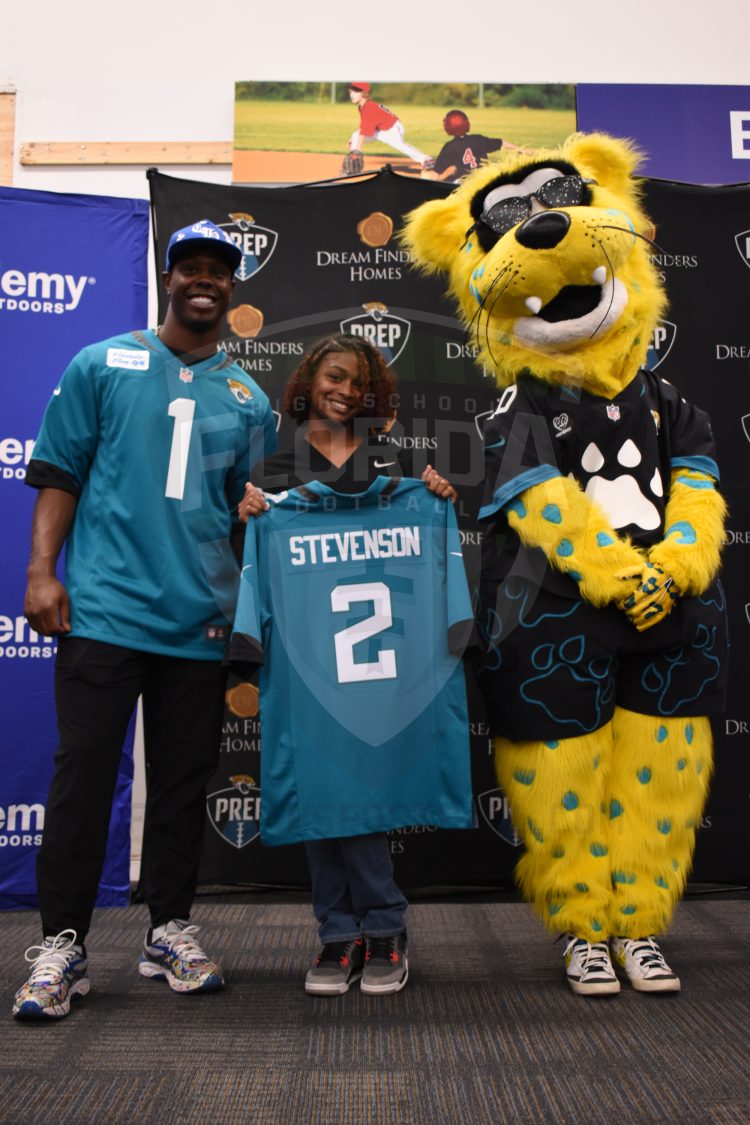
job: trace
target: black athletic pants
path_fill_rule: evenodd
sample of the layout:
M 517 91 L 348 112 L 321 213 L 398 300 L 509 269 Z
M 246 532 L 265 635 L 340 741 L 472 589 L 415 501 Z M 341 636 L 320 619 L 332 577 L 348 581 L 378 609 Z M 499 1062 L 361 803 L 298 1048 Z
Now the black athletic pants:
M 154 927 L 175 918 L 188 918 L 194 895 L 206 816 L 205 787 L 218 762 L 226 673 L 220 662 L 191 660 L 138 651 L 77 637 L 66 637 L 59 641 L 55 678 L 55 694 L 60 741 L 46 811 L 42 844 L 37 861 L 37 881 L 44 936 L 72 928 L 82 943 L 88 931 L 105 854 L 112 803 L 124 737 L 138 697 L 142 694 L 147 788 L 141 886 Z

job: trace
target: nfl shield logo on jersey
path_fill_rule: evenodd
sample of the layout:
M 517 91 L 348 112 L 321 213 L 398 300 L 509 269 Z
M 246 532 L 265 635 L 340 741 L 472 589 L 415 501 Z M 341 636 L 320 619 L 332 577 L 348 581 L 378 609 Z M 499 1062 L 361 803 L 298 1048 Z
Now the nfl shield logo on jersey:
M 620 420 L 620 410 L 619 406 L 613 403 L 607 403 L 606 412 L 609 419 L 616 422 Z
M 193 380 L 193 372 L 189 368 L 183 367 L 180 369 L 179 376 L 180 380 L 186 383 L 191 383 Z
M 496 788 L 477 795 L 477 802 L 484 821 L 492 831 L 507 843 L 514 847 L 519 847 L 522 841 L 515 829 L 511 818 L 508 800 L 501 789 Z
M 210 794 L 207 798 L 207 810 L 211 824 L 224 841 L 238 849 L 243 848 L 258 837 L 260 830 L 260 791 L 251 775 L 236 775 L 229 778 L 231 787 Z
M 348 318 L 340 322 L 340 329 L 342 333 L 354 336 L 361 336 L 383 353 L 389 365 L 395 363 L 405 347 L 410 335 L 411 323 L 405 319 L 391 314 L 386 305 L 381 302 L 374 301 L 363 304 L 364 313 L 358 316 Z
M 216 224 L 229 235 L 242 252 L 242 260 L 234 275 L 237 281 L 243 282 L 256 274 L 268 263 L 276 248 L 278 241 L 278 233 L 257 223 L 251 214 L 243 212 L 229 213 L 230 222 Z

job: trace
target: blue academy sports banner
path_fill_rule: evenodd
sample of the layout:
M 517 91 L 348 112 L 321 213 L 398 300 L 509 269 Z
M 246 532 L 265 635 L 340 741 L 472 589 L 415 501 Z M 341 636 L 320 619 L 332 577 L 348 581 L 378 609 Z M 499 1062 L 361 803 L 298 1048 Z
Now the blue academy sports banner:
M 384 172 L 367 180 L 324 187 L 256 188 L 198 183 L 153 173 L 150 181 L 160 268 L 169 233 L 201 215 L 224 227 L 243 250 L 224 349 L 262 384 L 280 418 L 280 447 L 291 444 L 292 428 L 283 414 L 283 387 L 311 341 L 329 330 L 364 334 L 386 351 L 399 376 L 398 421 L 391 440 L 417 457 L 424 455 L 458 486 L 456 512 L 470 583 L 476 569 L 480 533 L 474 520 L 481 498 L 483 470 L 479 429 L 483 413 L 495 410 L 499 392 L 474 360 L 475 348 L 456 322 L 441 279 L 417 274 L 397 240 L 403 215 L 423 201 L 447 193 L 449 186 Z M 713 417 L 723 489 L 730 508 L 724 575 L 733 644 L 727 712 L 715 722 L 716 770 L 698 841 L 692 878 L 695 883 L 748 883 L 750 850 L 750 707 L 745 682 L 750 653 L 750 600 L 746 579 L 750 549 L 750 390 L 746 387 L 750 349 L 745 310 L 750 300 L 750 186 L 711 188 L 647 180 L 646 206 L 657 226 L 653 260 L 667 287 L 671 306 L 652 341 L 649 364 Z M 208 822 L 201 883 L 304 885 L 308 881 L 303 850 L 298 844 L 264 848 L 260 840 L 260 774 L 261 740 L 257 683 L 233 681 L 229 687 L 220 765 L 208 789 Z M 408 892 L 431 886 L 510 886 L 520 844 L 507 799 L 495 777 L 488 727 L 469 676 L 473 790 L 478 829 L 456 832 L 416 823 L 389 832 L 397 879 Z
M 581 131 L 602 131 L 612 135 L 632 138 L 648 156 L 642 170 L 651 177 L 722 186 L 750 181 L 750 86 L 640 85 L 581 84 L 576 87 L 577 125 Z
M 36 493 L 24 486 L 24 477 L 44 408 L 65 366 L 80 348 L 100 338 L 146 325 L 148 210 L 145 201 L 0 188 L 0 332 L 3 342 L 3 363 L 0 378 L 0 520 L 5 544 L 0 565 L 0 753 L 4 765 L 0 774 L 0 908 L 35 906 L 35 857 L 44 825 L 45 806 L 57 739 L 53 698 L 54 638 L 37 636 L 23 617 L 23 605 L 31 516 Z M 123 756 L 111 824 L 109 847 L 97 904 L 120 905 L 129 901 L 130 797 L 132 782 L 132 733 Z

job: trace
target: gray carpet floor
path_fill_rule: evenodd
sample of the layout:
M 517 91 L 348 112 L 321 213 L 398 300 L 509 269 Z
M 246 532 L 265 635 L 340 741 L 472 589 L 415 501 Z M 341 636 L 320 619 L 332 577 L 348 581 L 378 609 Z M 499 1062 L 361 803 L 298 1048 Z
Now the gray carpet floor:
M 401 994 L 368 998 L 357 989 L 333 999 L 306 997 L 301 982 L 317 942 L 308 907 L 286 902 L 198 904 L 193 917 L 210 952 L 223 962 L 229 985 L 223 993 L 187 998 L 137 974 L 135 965 L 146 922 L 145 907 L 98 911 L 88 943 L 92 989 L 64 1020 L 27 1025 L 10 1020 L 11 996 L 24 976 L 23 949 L 38 940 L 35 915 L 25 912 L 0 915 L 4 953 L 0 977 L 8 1008 L 0 1024 L 0 1121 L 28 1125 L 94 1122 L 231 1123 L 411 1123 L 478 1122 L 635 1123 L 699 1122 L 746 1125 L 750 1119 L 750 900 L 695 900 L 682 905 L 663 948 L 683 979 L 683 993 L 668 998 L 638 994 L 625 985 L 619 997 L 595 1000 L 575 997 L 564 983 L 561 944 L 552 945 L 525 906 L 517 903 L 421 903 L 409 909 L 411 979 Z

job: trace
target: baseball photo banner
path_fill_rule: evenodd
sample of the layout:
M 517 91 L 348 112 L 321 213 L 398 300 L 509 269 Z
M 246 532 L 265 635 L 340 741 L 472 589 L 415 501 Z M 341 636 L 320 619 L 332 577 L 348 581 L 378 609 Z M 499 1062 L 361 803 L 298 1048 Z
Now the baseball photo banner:
M 23 482 L 45 406 L 67 364 L 80 348 L 103 337 L 143 325 L 147 316 L 148 207 L 144 201 L 0 188 L 0 318 L 4 355 L 0 392 L 0 524 L 3 530 L 0 619 L 0 698 L 3 717 L 0 750 L 4 767 L 0 776 L 0 908 L 35 906 L 35 858 L 44 824 L 45 806 L 57 740 L 53 694 L 54 638 L 38 636 L 25 621 L 23 606 L 34 494 Z M 123 757 L 111 823 L 108 853 L 97 902 L 101 905 L 126 904 L 129 899 L 130 796 L 132 781 L 132 733 Z
M 278 189 L 212 185 L 153 174 L 150 181 L 159 270 L 171 231 L 205 217 L 228 231 L 243 251 L 223 348 L 264 386 L 278 415 L 280 448 L 292 444 L 293 426 L 282 410 L 284 385 L 311 343 L 326 332 L 341 331 L 365 336 L 382 349 L 398 373 L 398 420 L 392 431 L 393 441 L 413 454 L 416 468 L 429 462 L 458 487 L 457 514 L 470 584 L 476 585 L 481 535 L 475 522 L 483 476 L 480 421 L 498 403 L 495 382 L 475 363 L 476 342 L 458 325 L 441 281 L 417 273 L 397 238 L 403 216 L 423 201 L 445 195 L 451 186 L 384 171 L 366 179 L 323 186 Z M 711 361 L 714 311 L 725 309 L 715 323 L 731 322 L 727 340 L 739 337 L 744 289 L 735 277 L 730 287 L 726 260 L 698 272 L 682 262 L 695 257 L 715 260 L 705 247 L 713 246 L 716 219 L 725 200 L 707 191 L 655 184 L 648 199 L 660 225 L 655 261 L 665 274 L 673 309 L 654 337 L 650 356 L 687 395 L 714 414 L 733 523 L 750 527 L 750 503 L 733 495 L 743 481 L 717 398 L 716 360 Z M 209 787 L 207 837 L 200 881 L 207 883 L 306 885 L 308 873 L 300 846 L 264 848 L 259 838 L 261 737 L 256 685 L 232 681 L 229 690 L 220 768 Z M 489 732 L 475 688 L 469 683 L 476 829 L 451 832 L 420 824 L 389 833 L 399 883 L 410 890 L 428 886 L 510 886 L 519 846 L 508 802 L 495 777 Z M 699 839 L 693 878 L 704 882 L 746 881 L 749 837 L 745 772 L 717 726 L 718 770 L 711 801 Z M 739 687 L 735 689 L 735 745 L 750 737 Z M 750 271 L 732 237 L 733 271 Z M 731 589 L 730 616 L 745 615 L 744 604 Z M 685 335 L 673 333 L 685 301 Z M 738 189 L 737 212 L 750 201 L 746 189 Z M 684 292 L 675 279 L 684 273 L 689 287 Z

